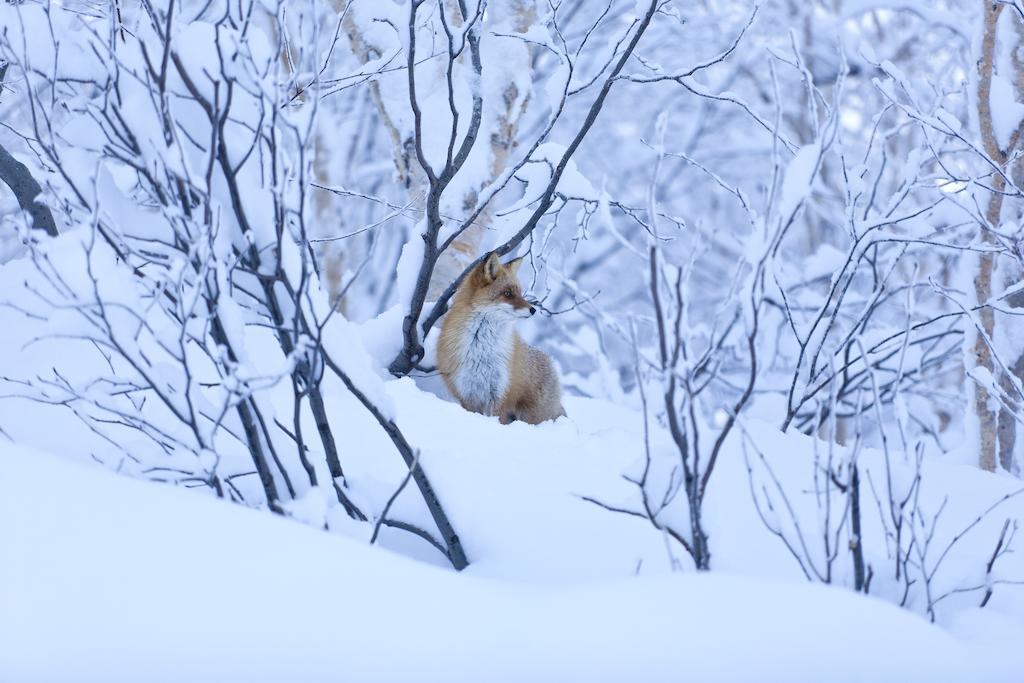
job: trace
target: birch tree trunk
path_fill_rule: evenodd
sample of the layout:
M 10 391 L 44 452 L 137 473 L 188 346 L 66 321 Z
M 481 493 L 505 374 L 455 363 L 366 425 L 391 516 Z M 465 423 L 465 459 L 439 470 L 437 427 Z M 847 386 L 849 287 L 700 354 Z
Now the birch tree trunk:
M 1000 410 L 998 424 L 998 454 L 1000 466 L 1008 472 L 1020 475 L 1022 461 L 1018 453 L 1017 440 L 1017 420 L 1012 412 L 1004 408 Z M 1014 27 L 1017 38 L 1017 46 L 1012 52 L 1013 81 L 1015 96 L 1018 102 L 1024 101 L 1024 22 L 1015 19 Z M 1006 289 L 1021 281 L 1023 273 L 1018 263 L 1008 261 L 1001 265 L 1002 286 Z M 1015 354 L 1010 371 L 1018 382 L 1024 382 L 1024 351 Z M 1010 176 L 1018 187 L 1024 186 L 1024 160 L 1017 158 L 1010 169 Z M 1006 396 L 1016 396 L 1013 386 L 1013 378 L 1004 374 L 1000 379 L 1000 386 Z M 1007 297 L 1005 304 L 1011 308 L 1024 309 L 1024 295 L 1017 293 Z M 1021 212 L 1018 208 L 1015 218 L 1020 222 Z
M 984 14 L 981 53 L 978 63 L 978 113 L 980 134 L 985 152 L 1003 172 L 1007 172 L 1007 161 L 1019 138 L 1019 130 L 1012 135 L 1005 151 L 1001 148 L 995 131 L 991 99 L 991 89 L 996 60 L 996 43 L 999 19 L 1005 6 L 985 0 L 981 0 Z M 989 391 L 978 383 L 974 383 L 974 409 L 978 421 L 979 453 L 979 467 L 994 472 L 998 463 L 997 456 L 1011 458 L 1015 440 L 1015 427 L 1007 426 L 1006 420 L 1013 420 L 1011 415 L 1002 415 Z M 995 317 L 992 307 L 982 307 L 979 312 L 982 333 L 975 330 L 973 346 L 974 366 L 984 368 L 1007 389 L 1011 378 L 1003 376 L 996 370 L 988 340 L 995 339 Z M 982 253 L 978 259 L 978 267 L 974 280 L 975 297 L 978 304 L 982 304 L 992 298 L 995 261 L 993 253 Z M 992 178 L 992 190 L 986 207 L 985 220 L 990 230 L 998 230 L 1000 226 L 1006 182 L 1003 173 L 995 173 Z M 984 230 L 982 236 L 983 243 L 990 244 L 994 242 L 989 230 Z M 1003 444 L 1000 446 L 1000 432 L 1003 432 Z

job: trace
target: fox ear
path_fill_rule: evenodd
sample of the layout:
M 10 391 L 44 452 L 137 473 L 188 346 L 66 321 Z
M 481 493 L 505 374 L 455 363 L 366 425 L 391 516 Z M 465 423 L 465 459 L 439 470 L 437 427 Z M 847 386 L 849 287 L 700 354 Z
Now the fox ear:
M 491 252 L 485 261 L 483 262 L 481 272 L 483 276 L 485 283 L 490 283 L 497 279 L 499 273 L 502 266 L 499 260 L 498 254 L 495 252 Z
M 525 257 L 518 257 L 504 264 L 504 267 L 508 270 L 510 274 L 514 277 L 516 276 L 518 270 L 522 264 Z

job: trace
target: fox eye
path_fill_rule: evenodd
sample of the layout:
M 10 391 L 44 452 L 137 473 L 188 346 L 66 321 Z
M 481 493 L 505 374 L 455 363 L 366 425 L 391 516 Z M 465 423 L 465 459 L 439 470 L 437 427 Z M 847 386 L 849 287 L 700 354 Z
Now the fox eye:
M 511 289 L 505 289 L 503 293 L 503 297 L 510 299 L 514 298 L 514 295 Z

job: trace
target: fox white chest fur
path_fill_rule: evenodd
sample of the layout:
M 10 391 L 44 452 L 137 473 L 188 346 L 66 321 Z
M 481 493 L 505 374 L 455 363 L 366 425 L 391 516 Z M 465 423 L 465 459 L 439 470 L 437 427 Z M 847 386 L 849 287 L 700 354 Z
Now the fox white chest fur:
M 507 320 L 499 319 L 485 311 L 480 311 L 472 316 L 456 343 L 457 369 L 450 379 L 469 409 L 487 414 L 495 414 L 509 384 L 509 360 L 512 349 L 512 328 Z

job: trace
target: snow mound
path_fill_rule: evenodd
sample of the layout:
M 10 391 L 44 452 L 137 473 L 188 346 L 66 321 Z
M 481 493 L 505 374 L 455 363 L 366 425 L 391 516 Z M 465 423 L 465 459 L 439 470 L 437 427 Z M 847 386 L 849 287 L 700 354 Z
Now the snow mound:
M 897 608 L 838 589 L 744 578 L 727 574 L 645 577 L 559 588 L 484 579 L 442 571 L 345 538 L 173 488 L 135 481 L 23 448 L 4 446 L 0 452 L 0 540 L 5 551 L 0 576 L 0 678 L 19 681 L 157 681 L 286 680 L 431 681 L 702 680 L 873 681 L 980 680 L 966 648 L 946 633 Z

